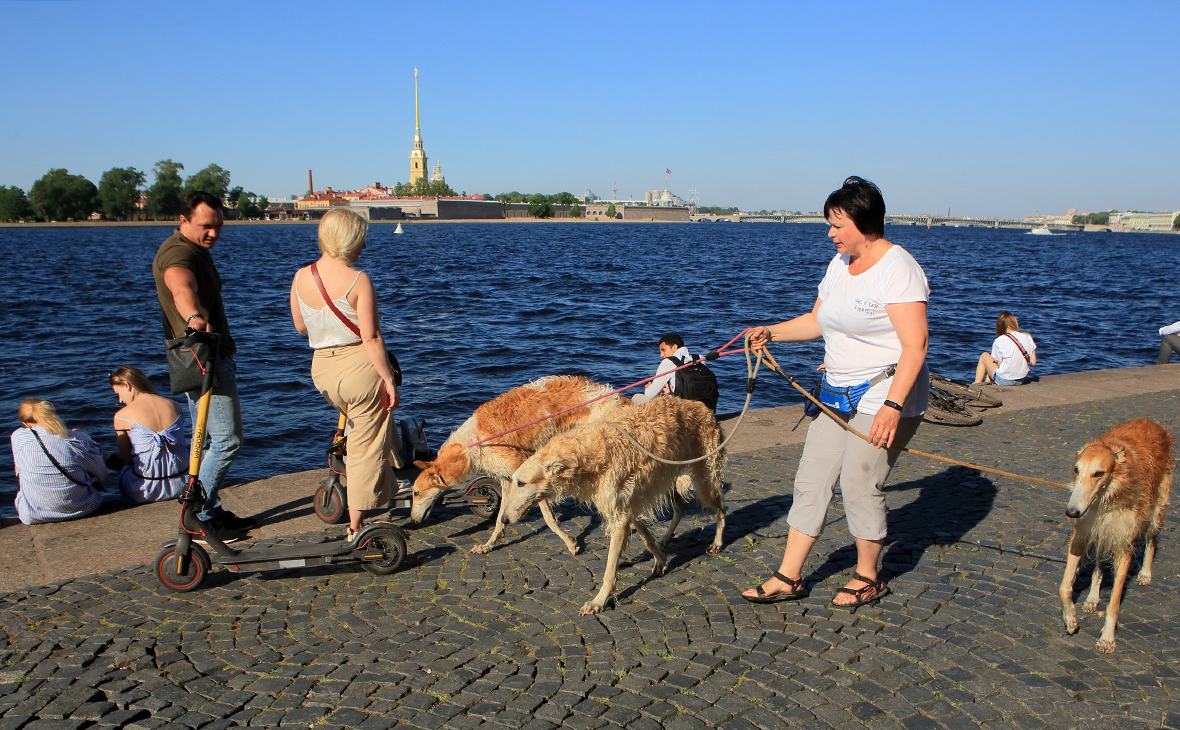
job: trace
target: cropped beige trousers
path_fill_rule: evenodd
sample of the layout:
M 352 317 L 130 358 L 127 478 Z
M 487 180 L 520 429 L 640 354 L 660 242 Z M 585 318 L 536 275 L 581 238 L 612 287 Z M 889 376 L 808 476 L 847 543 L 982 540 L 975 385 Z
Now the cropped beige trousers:
M 856 539 L 879 540 L 886 536 L 886 501 L 882 488 L 900 452 L 913 436 L 922 420 L 921 416 L 902 418 L 895 434 L 892 448 L 887 450 L 872 446 L 849 432 L 827 415 L 821 413 L 811 421 L 795 480 L 793 501 L 788 516 L 788 524 L 799 532 L 814 537 L 822 535 L 827 509 L 833 497 L 835 484 L 839 479 L 849 531 Z M 876 415 L 857 414 L 847 423 L 867 436 Z
M 383 384 L 363 345 L 357 344 L 340 347 L 317 349 L 314 354 L 311 371 L 314 385 L 325 399 L 346 416 L 348 426 L 346 468 L 348 505 L 350 509 L 365 510 L 377 509 L 389 501 L 394 481 L 392 467 L 398 465 L 395 454 L 399 442 L 391 413 L 386 411 L 387 404 Z

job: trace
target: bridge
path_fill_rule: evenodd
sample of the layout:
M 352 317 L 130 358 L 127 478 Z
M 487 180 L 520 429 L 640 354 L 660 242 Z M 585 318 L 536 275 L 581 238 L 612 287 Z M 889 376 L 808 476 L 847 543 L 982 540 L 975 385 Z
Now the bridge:
M 1038 227 L 1040 224 L 1022 220 L 919 215 L 886 215 L 885 222 L 889 224 L 900 225 L 967 227 L 1030 229 Z M 801 213 L 751 214 L 739 213 L 728 216 L 706 215 L 695 215 L 691 217 L 693 222 L 719 221 L 746 222 L 817 223 L 823 224 L 827 222 L 819 213 Z M 1050 229 L 1080 231 L 1084 229 L 1084 224 L 1051 224 Z

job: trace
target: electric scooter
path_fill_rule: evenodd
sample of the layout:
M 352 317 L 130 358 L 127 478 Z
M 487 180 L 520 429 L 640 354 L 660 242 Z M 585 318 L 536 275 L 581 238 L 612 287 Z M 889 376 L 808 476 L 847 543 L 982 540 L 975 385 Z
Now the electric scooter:
M 347 520 L 347 476 L 345 458 L 347 453 L 346 416 L 341 412 L 331 445 L 328 449 L 328 473 L 317 488 L 314 497 L 314 509 L 319 519 L 329 524 L 341 524 Z M 479 475 L 462 487 L 443 496 L 441 506 L 469 507 L 476 516 L 486 520 L 492 519 L 498 514 L 501 498 L 501 487 L 498 479 L 485 475 Z M 411 444 L 412 459 L 406 459 L 406 467 L 393 470 L 399 484 L 411 485 L 422 471 L 411 462 L 415 460 L 430 461 L 436 456 L 430 451 L 424 433 L 425 423 L 417 419 L 407 419 L 418 423 L 408 424 L 401 431 L 402 442 Z M 390 512 L 403 509 L 408 511 L 412 506 L 412 493 L 407 489 L 398 491 L 389 504 Z
M 223 567 L 234 573 L 331 565 L 358 564 L 368 572 L 379 575 L 391 574 L 401 566 L 407 554 L 408 533 L 400 526 L 385 522 L 372 522 L 362 528 L 351 541 L 340 539 L 321 543 L 265 548 L 254 547 L 236 550 L 226 545 L 197 515 L 206 500 L 199 476 L 213 387 L 213 376 L 219 341 L 219 335 L 187 329 L 185 345 L 196 355 L 207 347 L 212 353 L 203 364 L 204 375 L 193 435 L 187 488 L 180 498 L 181 512 L 177 540 L 165 544 L 155 560 L 154 570 L 161 589 L 172 592 L 188 592 L 198 588 L 214 566 Z M 195 539 L 200 537 L 213 551 L 212 557 Z

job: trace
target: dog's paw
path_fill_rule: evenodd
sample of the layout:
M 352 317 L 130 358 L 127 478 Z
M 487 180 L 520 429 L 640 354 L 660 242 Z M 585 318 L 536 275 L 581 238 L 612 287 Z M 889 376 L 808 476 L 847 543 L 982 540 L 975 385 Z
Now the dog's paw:
M 653 567 L 652 572 L 652 577 L 661 577 L 667 572 L 668 563 L 666 559 L 662 560 L 658 560 Z
M 1102 653 L 1113 653 L 1115 650 L 1116 643 L 1113 638 L 1109 639 L 1102 638 L 1098 641 L 1095 648 Z
M 573 545 L 572 547 L 569 547 L 569 552 L 573 555 L 577 555 L 581 552 L 581 548 L 577 545 Z
M 592 600 L 585 603 L 580 610 L 580 615 L 590 615 L 599 613 L 604 609 L 604 605 L 600 605 L 596 601 Z
M 1150 585 L 1152 580 L 1152 574 L 1148 573 L 1146 574 L 1140 573 L 1136 579 L 1136 583 L 1141 586 Z
M 480 544 L 471 548 L 469 551 L 470 554 L 485 554 L 491 551 L 492 546 L 485 544 Z
M 706 551 L 708 555 L 709 554 L 716 554 L 721 552 L 723 546 L 714 544 L 710 544 Z
M 1092 602 L 1088 601 L 1083 604 L 1082 609 L 1085 613 L 1094 613 L 1097 609 L 1099 601 L 1094 601 Z
M 1078 630 L 1079 626 L 1076 616 L 1066 616 L 1064 619 L 1065 627 L 1069 635 L 1075 634 Z

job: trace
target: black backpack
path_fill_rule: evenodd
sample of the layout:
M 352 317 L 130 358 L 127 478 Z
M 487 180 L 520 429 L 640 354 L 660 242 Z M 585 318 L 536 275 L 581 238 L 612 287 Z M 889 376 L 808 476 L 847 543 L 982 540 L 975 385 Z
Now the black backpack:
M 704 358 L 697 355 L 691 355 L 692 359 L 695 364 L 675 372 L 676 387 L 672 395 L 690 400 L 702 402 L 715 412 L 719 394 L 716 376 L 704 363 Z M 676 357 L 667 357 L 678 368 L 684 364 L 684 360 Z

